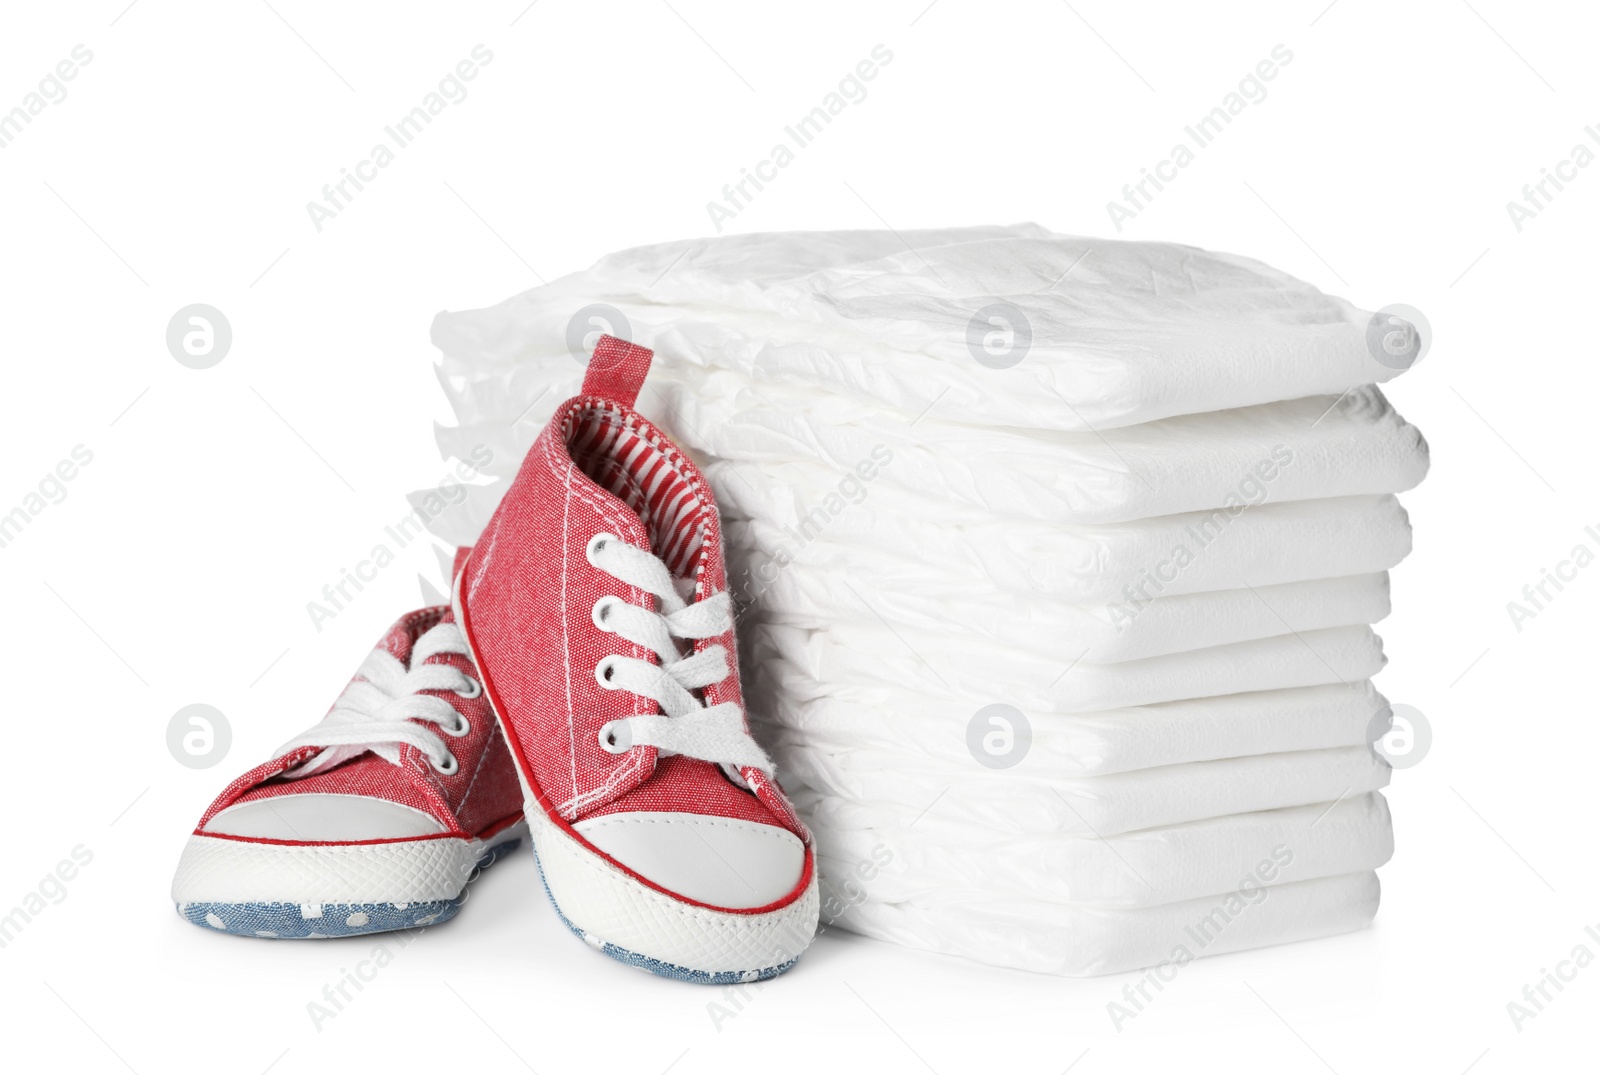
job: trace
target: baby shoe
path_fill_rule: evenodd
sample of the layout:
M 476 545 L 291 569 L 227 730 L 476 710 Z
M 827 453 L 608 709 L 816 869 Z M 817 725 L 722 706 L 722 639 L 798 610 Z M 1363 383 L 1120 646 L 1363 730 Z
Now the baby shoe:
M 389 630 L 321 722 L 279 749 L 273 759 L 236 779 L 205 812 L 182 854 L 171 892 L 180 915 L 198 925 L 238 935 L 274 938 L 326 938 L 432 925 L 451 919 L 463 904 L 469 879 L 518 844 L 525 831 L 515 770 L 448 606 L 410 612 Z
M 454 608 L 522 779 L 532 842 L 548 894 L 567 928 L 596 949 L 654 974 L 721 985 L 770 978 L 791 966 L 815 934 L 819 894 L 811 837 L 774 780 L 772 762 L 749 735 L 736 664 L 733 617 L 715 500 L 697 468 L 668 437 L 632 409 L 653 357 L 649 350 L 604 335 L 593 352 L 581 394 L 562 405 L 538 438 L 456 579 Z

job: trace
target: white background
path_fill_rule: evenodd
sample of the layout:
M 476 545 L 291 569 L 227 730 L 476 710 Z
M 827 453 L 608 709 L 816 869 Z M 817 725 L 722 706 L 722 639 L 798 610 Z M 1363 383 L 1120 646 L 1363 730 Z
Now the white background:
M 736 4 L 712 0 L 319 5 L 300 0 L 8 5 L 0 38 L 0 108 L 10 108 L 80 42 L 94 59 L 0 155 L 5 338 L 0 510 L 10 510 L 79 443 L 94 460 L 0 557 L 7 708 L 0 912 L 21 900 L 80 843 L 94 860 L 0 955 L 0 1017 L 8 1066 L 116 1072 L 521 1071 L 1057 1071 L 1494 1072 L 1592 1069 L 1600 968 L 1589 967 L 1519 1032 L 1505 1006 L 1600 926 L 1600 872 L 1595 863 L 1595 619 L 1600 567 L 1588 568 L 1519 632 L 1505 607 L 1600 524 L 1595 478 L 1594 258 L 1600 167 L 1589 167 L 1518 233 L 1504 207 L 1600 123 L 1593 49 L 1600 23 L 1577 5 L 1350 0 L 1219 5 L 1016 2 Z M 1396 571 L 1382 690 L 1432 718 L 1433 752 L 1391 788 L 1398 845 L 1374 928 L 1341 938 L 1197 962 L 1119 1033 L 1105 1009 L 1132 975 L 1072 981 L 989 969 L 834 932 L 720 1029 L 706 1011 L 713 993 L 633 973 L 584 949 L 558 926 L 525 855 L 489 874 L 456 923 L 421 936 L 320 1031 L 305 1008 L 375 943 L 258 944 L 200 932 L 175 916 L 165 892 L 184 837 L 220 785 L 321 715 L 370 644 L 439 569 L 421 540 L 319 633 L 304 609 L 408 510 L 402 494 L 444 477 L 430 422 L 446 418 L 427 330 L 436 310 L 485 306 L 626 246 L 712 233 L 706 206 L 880 42 L 894 54 L 869 91 L 728 227 L 742 230 L 1039 222 L 1060 232 L 1114 236 L 1105 206 L 1280 42 L 1295 59 L 1122 236 L 1182 241 L 1255 256 L 1370 308 L 1404 301 L 1432 319 L 1435 348 L 1389 395 L 1431 440 L 1433 473 L 1406 501 L 1416 529 L 1416 553 Z M 480 42 L 495 56 L 453 106 L 319 234 L 304 208 Z M 168 755 L 166 722 L 193 701 L 220 707 L 235 732 L 226 762 L 194 772 Z M 167 319 L 195 301 L 225 312 L 235 343 L 215 369 L 183 369 L 165 349 Z

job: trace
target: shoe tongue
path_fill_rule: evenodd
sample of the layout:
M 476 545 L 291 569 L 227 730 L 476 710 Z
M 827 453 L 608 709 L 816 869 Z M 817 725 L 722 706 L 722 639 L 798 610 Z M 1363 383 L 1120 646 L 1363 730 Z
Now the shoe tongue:
M 358 787 L 367 783 L 370 775 L 379 767 L 393 769 L 391 763 L 361 747 L 329 747 L 325 752 L 333 756 L 326 768 L 295 779 L 300 786 L 307 787 L 314 783 L 329 782 L 338 787 L 319 787 L 315 790 L 343 790 L 343 785 L 352 781 Z M 437 624 L 453 621 L 453 612 L 447 608 L 428 608 L 408 613 L 390 627 L 374 648 L 389 653 L 409 669 L 418 638 Z
M 409 613 L 394 624 L 378 642 L 377 647 L 393 656 L 409 669 L 416 639 L 439 623 L 453 622 L 453 613 L 450 609 L 431 608 Z
M 681 599 L 687 602 L 692 602 L 696 588 L 696 580 L 691 577 L 674 576 L 672 580 L 674 588 Z
M 295 794 L 319 793 L 367 795 L 394 799 L 414 797 L 415 791 L 408 786 L 414 782 L 412 773 L 403 765 L 398 767 L 374 753 L 364 750 L 357 755 L 339 762 L 326 769 L 292 779 Z M 404 775 L 397 777 L 397 768 Z
M 440 791 L 427 786 L 426 778 L 420 770 L 406 765 L 397 766 L 370 752 L 363 752 L 356 756 L 339 762 L 326 770 L 295 778 L 279 778 L 267 781 L 238 798 L 239 803 L 286 794 L 300 795 L 313 794 L 357 796 L 385 800 L 414 808 L 427 814 L 447 828 L 452 825 L 451 817 L 440 806 Z

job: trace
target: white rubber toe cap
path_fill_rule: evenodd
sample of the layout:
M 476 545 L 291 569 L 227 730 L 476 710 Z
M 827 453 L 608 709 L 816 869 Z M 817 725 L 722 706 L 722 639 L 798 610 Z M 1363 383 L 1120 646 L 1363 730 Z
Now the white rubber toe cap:
M 394 802 L 360 795 L 314 793 L 281 795 L 229 806 L 205 824 L 205 832 L 249 838 L 306 842 L 345 842 L 396 839 L 432 835 L 446 831 L 444 825 L 423 811 Z
M 671 812 L 629 812 L 582 820 L 573 827 L 596 848 L 654 884 L 688 899 L 716 907 L 746 909 L 772 904 L 793 892 L 804 870 L 805 848 L 799 837 L 779 827 L 730 818 Z

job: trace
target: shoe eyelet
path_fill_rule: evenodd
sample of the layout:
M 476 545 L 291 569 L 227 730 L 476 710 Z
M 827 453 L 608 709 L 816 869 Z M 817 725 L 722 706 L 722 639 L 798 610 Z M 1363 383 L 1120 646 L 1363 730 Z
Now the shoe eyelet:
M 615 632 L 615 628 L 608 625 L 607 621 L 611 609 L 623 603 L 620 598 L 608 595 L 597 600 L 591 610 L 591 619 L 597 629 L 609 633 Z
M 613 655 L 602 659 L 595 667 L 595 678 L 602 689 L 611 690 L 619 689 L 613 681 L 616 668 L 615 664 L 617 657 Z
M 457 689 L 453 692 L 465 699 L 474 699 L 480 697 L 483 692 L 482 684 L 478 680 L 470 676 L 465 677 L 467 686 L 465 688 Z
M 591 565 L 598 567 L 595 561 L 595 557 L 605 546 L 608 542 L 615 541 L 620 542 L 620 538 L 615 535 L 605 532 L 600 532 L 593 536 L 588 542 L 585 549 L 585 557 Z
M 597 737 L 599 744 L 604 751 L 611 754 L 625 754 L 632 746 L 631 728 L 626 720 L 615 720 L 606 723 L 598 730 Z
M 456 722 L 450 726 L 440 725 L 441 730 L 447 735 L 456 738 L 464 737 L 471 732 L 471 723 L 465 715 L 458 713 Z
M 448 776 L 456 775 L 460 768 L 459 763 L 453 754 L 447 753 L 443 763 L 436 761 L 432 762 L 433 766 L 441 775 Z

